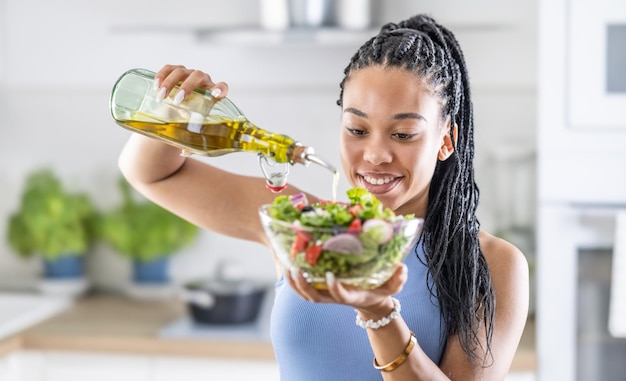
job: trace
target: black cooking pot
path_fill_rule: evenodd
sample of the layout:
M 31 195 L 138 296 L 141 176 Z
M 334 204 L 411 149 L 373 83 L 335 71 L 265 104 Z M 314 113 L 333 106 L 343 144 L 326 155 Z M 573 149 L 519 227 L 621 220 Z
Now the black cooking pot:
M 196 281 L 185 284 L 183 297 L 187 303 L 188 310 L 194 321 L 201 324 L 240 324 L 253 322 L 257 319 L 269 287 L 249 281 L 239 280 L 235 281 L 227 280 L 209 280 L 207 281 Z

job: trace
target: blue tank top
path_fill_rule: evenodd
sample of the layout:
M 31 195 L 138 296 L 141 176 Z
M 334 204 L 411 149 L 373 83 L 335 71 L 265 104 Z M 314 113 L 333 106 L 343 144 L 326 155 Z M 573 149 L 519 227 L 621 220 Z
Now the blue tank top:
M 325 381 L 334 380 L 345 381 L 356 380 L 361 381 L 382 380 L 381 373 L 372 366 L 373 352 L 365 330 L 355 324 L 356 311 L 350 306 L 333 304 L 311 303 L 301 298 L 289 285 L 282 276 L 277 282 L 275 288 L 276 292 L 270 323 L 271 337 L 282 381 Z M 432 298 L 427 286 L 427 267 L 417 258 L 418 254 L 423 260 L 423 249 L 421 243 L 405 260 L 408 270 L 408 279 L 401 292 L 395 296 L 402 305 L 401 314 L 408 326 L 415 334 L 421 348 L 436 364 L 440 363 L 445 344 L 444 323 L 436 300 Z

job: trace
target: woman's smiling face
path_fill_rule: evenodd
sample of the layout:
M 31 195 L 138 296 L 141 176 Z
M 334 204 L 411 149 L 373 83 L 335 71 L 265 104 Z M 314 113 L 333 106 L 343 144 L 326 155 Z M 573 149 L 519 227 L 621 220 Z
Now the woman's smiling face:
M 344 87 L 340 139 L 340 153 L 343 169 L 352 186 L 365 188 L 373 194 L 386 206 L 401 214 L 414 213 L 419 216 L 425 216 L 428 199 L 428 190 L 438 159 L 446 159 L 452 152 L 449 135 L 449 123 L 442 119 L 439 99 L 432 94 L 423 81 L 415 77 L 413 73 L 403 69 L 378 66 L 371 66 L 351 73 Z

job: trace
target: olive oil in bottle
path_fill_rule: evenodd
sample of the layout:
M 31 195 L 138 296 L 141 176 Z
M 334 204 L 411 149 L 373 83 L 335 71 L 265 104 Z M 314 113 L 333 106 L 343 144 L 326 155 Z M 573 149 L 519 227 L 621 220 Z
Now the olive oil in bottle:
M 230 153 L 242 151 L 256 152 L 279 163 L 301 163 L 304 158 L 300 157 L 307 147 L 300 146 L 289 136 L 274 134 L 258 128 L 246 121 L 235 121 L 224 118 L 222 122 L 205 122 L 201 124 L 192 124 L 185 122 L 170 122 L 158 123 L 134 119 L 118 121 L 119 124 L 128 129 L 163 140 L 189 152 L 194 154 L 214 157 Z

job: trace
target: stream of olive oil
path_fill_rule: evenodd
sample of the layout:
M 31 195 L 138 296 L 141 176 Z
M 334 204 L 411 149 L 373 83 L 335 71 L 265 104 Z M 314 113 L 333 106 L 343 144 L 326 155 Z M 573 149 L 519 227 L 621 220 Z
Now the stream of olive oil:
M 338 170 L 335 170 L 333 173 L 332 190 L 332 202 L 336 202 L 337 201 L 338 183 L 339 185 L 340 174 Z

